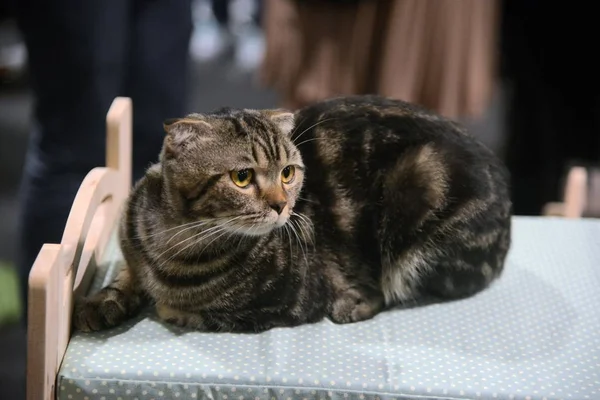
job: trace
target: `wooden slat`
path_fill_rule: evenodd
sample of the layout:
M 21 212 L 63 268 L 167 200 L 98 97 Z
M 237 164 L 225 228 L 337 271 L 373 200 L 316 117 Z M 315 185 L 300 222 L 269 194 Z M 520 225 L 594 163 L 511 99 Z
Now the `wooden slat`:
M 54 399 L 55 393 L 55 381 L 58 362 L 56 349 L 58 331 L 55 329 L 56 311 L 52 306 L 58 302 L 58 294 L 57 294 L 60 246 L 55 244 L 45 244 L 40 251 L 29 276 L 28 303 L 28 315 L 29 321 L 27 333 L 27 400 L 45 400 Z
M 116 98 L 107 115 L 107 142 L 106 167 L 98 167 L 88 173 L 81 185 L 72 206 L 60 244 L 44 244 L 32 268 L 29 279 L 27 385 L 27 400 L 54 400 L 56 378 L 70 337 L 75 277 L 79 274 L 78 287 L 79 292 L 89 282 L 93 269 L 118 221 L 119 213 L 129 193 L 131 182 L 132 106 L 129 98 Z

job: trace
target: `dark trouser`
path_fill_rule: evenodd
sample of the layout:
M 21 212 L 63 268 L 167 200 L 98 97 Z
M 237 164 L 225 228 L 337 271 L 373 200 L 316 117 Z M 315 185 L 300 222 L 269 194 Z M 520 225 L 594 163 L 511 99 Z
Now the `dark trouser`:
M 211 0 L 212 10 L 216 20 L 222 26 L 226 26 L 229 22 L 230 16 L 229 7 L 231 2 L 228 0 Z M 254 23 L 259 26 L 261 25 L 262 11 L 262 0 L 255 0 L 256 8 L 255 12 L 252 16 Z
M 107 111 L 116 95 L 132 97 L 134 127 L 133 150 L 133 179 L 139 179 L 148 165 L 157 159 L 163 139 L 162 121 L 167 118 L 181 116 L 184 112 L 189 38 L 192 28 L 190 0 L 17 0 L 16 15 L 28 49 L 30 73 L 35 97 L 34 126 L 26 160 L 21 189 L 20 240 L 21 245 L 19 263 L 22 282 L 22 295 L 26 302 L 28 273 L 43 243 L 59 243 L 76 192 L 86 174 L 94 167 L 105 165 L 105 120 Z
M 512 174 L 512 187 L 515 215 L 538 215 L 546 202 L 560 200 L 564 173 L 571 162 L 600 162 L 600 63 L 592 48 L 599 28 L 592 7 L 568 7 L 539 0 L 505 0 L 503 20 L 503 62 L 505 76 L 510 80 L 512 93 L 509 98 L 508 137 L 506 152 L 507 163 Z
M 225 26 L 229 23 L 230 15 L 229 17 L 229 12 L 230 0 L 211 0 L 212 10 L 215 18 L 220 25 Z

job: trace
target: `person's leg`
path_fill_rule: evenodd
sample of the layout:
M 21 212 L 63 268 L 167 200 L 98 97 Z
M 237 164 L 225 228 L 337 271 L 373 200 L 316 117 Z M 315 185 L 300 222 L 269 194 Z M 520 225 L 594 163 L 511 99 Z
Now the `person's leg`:
M 253 13 L 253 21 L 257 27 L 261 28 L 262 26 L 263 6 L 263 0 L 255 0 L 254 2 L 256 7 Z
M 187 99 L 187 71 L 189 55 L 189 43 L 192 30 L 191 0 L 135 0 L 134 19 L 125 94 L 132 98 L 133 106 L 134 134 L 133 144 L 134 152 L 133 166 L 134 180 L 139 179 L 151 162 L 157 161 L 164 137 L 163 125 L 164 119 L 183 116 Z
M 213 14 L 220 26 L 225 27 L 229 24 L 229 0 L 212 0 L 211 2 Z
M 27 46 L 29 70 L 34 94 L 34 128 L 29 145 L 22 181 L 20 204 L 20 245 L 18 262 L 21 276 L 21 292 L 25 305 L 27 298 L 27 286 L 29 271 L 43 243 L 59 243 L 72 202 L 82 180 L 92 167 L 104 165 L 105 147 L 105 117 L 111 103 L 122 87 L 130 9 L 130 2 L 123 0 L 61 0 L 48 2 L 44 0 L 21 0 L 16 3 L 16 16 Z
M 28 47 L 30 68 L 36 102 L 35 111 L 35 127 L 29 147 L 21 191 L 20 239 L 21 243 L 19 264 L 23 300 L 27 299 L 27 283 L 29 271 L 43 243 L 60 241 L 73 199 L 83 179 L 90 169 L 105 163 L 105 117 L 112 101 L 118 95 L 132 96 L 134 108 L 134 179 L 138 179 L 149 164 L 157 159 L 163 139 L 162 125 L 163 119 L 184 114 L 189 36 L 191 32 L 190 0 L 99 0 L 46 2 L 41 0 L 24 0 L 18 4 L 18 19 Z

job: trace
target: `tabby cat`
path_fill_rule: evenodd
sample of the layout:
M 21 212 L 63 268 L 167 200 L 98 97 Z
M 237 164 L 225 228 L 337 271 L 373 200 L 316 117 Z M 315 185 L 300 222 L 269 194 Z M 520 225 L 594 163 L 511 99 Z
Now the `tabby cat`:
M 339 324 L 369 319 L 388 307 L 430 299 L 454 299 L 468 297 L 486 288 L 501 272 L 511 241 L 511 203 L 509 199 L 507 170 L 492 153 L 455 123 L 419 107 L 404 102 L 375 96 L 353 96 L 322 101 L 293 113 L 280 110 L 223 109 L 209 114 L 195 114 L 165 122 L 166 136 L 158 164 L 152 165 L 130 194 L 122 220 L 119 238 L 127 266 L 108 287 L 77 303 L 73 319 L 76 328 L 89 332 L 118 325 L 150 300 L 162 320 L 181 326 L 207 331 L 252 332 L 319 321 L 326 317 Z

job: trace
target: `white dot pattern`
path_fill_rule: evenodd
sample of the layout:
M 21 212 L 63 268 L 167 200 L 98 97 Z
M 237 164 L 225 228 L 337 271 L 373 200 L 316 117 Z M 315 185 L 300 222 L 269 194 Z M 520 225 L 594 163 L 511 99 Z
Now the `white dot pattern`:
M 294 328 L 276 329 L 257 335 L 213 334 L 183 331 L 160 323 L 152 310 L 113 330 L 92 334 L 74 334 L 59 373 L 57 395 L 58 399 L 203 399 L 404 399 L 413 398 L 436 399 L 600 399 L 600 237 L 600 222 L 516 217 L 513 226 L 513 244 L 503 276 L 491 288 L 472 298 L 448 303 L 385 312 L 370 321 L 347 325 L 336 325 L 328 321 Z M 92 291 L 107 284 L 118 271 L 120 254 L 114 241 L 106 255 L 114 261 L 105 263 L 95 279 Z

